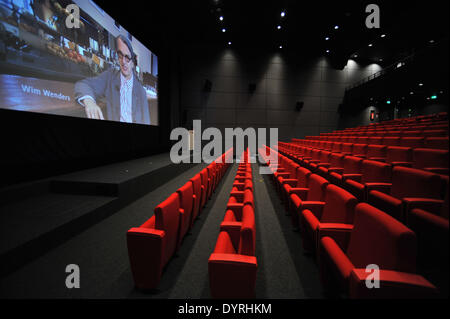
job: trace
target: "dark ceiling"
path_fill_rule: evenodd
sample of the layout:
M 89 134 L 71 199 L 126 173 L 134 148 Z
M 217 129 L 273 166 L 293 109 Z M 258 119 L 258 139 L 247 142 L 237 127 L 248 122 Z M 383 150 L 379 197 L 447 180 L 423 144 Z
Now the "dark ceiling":
M 358 59 L 385 65 L 390 64 L 429 44 L 430 40 L 439 41 L 448 39 L 449 9 L 449 1 L 406 1 L 402 0 L 362 1 L 298 1 L 288 0 L 268 1 L 242 0 L 142 1 L 130 4 L 99 0 L 95 1 L 122 25 L 145 44 L 149 43 L 150 48 L 169 42 L 187 45 L 197 43 L 227 46 L 230 40 L 232 46 L 258 50 L 281 50 L 304 56 L 315 56 L 328 55 L 333 58 L 346 60 L 356 54 Z M 366 16 L 366 5 L 374 3 L 380 7 L 381 29 L 368 29 L 365 25 Z M 287 12 L 284 18 L 279 14 L 283 11 Z M 223 15 L 223 21 L 218 20 Z M 282 29 L 276 29 L 279 24 Z M 227 32 L 221 32 L 224 27 Z

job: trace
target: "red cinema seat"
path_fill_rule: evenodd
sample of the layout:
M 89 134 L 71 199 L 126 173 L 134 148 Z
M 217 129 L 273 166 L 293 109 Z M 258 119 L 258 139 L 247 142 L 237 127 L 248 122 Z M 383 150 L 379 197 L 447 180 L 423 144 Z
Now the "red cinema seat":
M 353 147 L 353 152 L 352 156 L 364 158 L 366 158 L 367 154 L 368 146 L 367 144 L 354 144 Z
M 190 181 L 176 191 L 179 195 L 180 203 L 180 207 L 184 212 L 181 216 L 180 225 L 179 230 L 178 243 L 177 247 L 179 247 L 185 235 L 187 234 L 193 223 L 192 214 L 196 197 L 194 194 L 192 183 Z
M 303 188 L 299 188 L 291 189 L 289 200 L 289 209 L 291 213 L 291 219 L 294 229 L 297 229 L 299 226 L 299 215 L 305 207 L 313 206 L 324 201 L 326 188 L 329 183 L 327 180 L 320 176 L 315 174 L 311 174 L 308 179 L 307 187 Z
M 202 192 L 201 203 L 199 213 L 200 215 L 209 198 L 210 190 L 209 192 L 210 186 L 210 181 L 208 177 L 208 171 L 206 168 L 201 171 L 200 170 L 200 174 L 202 185 Z
M 360 175 L 356 174 L 345 180 L 344 184 L 344 188 L 354 195 L 360 201 L 367 201 L 369 191 L 377 188 L 382 187 L 390 186 L 391 180 L 391 173 L 392 167 L 388 164 L 376 161 L 364 160 L 362 163 L 362 171 Z
M 330 158 L 332 153 L 328 151 L 321 151 L 321 152 L 318 159 L 309 162 L 309 169 L 312 171 L 316 172 L 318 168 L 322 164 L 326 164 L 330 163 Z
M 317 247 L 317 232 L 319 227 L 326 228 L 334 227 L 337 224 L 344 224 L 349 225 L 353 224 L 354 209 L 357 203 L 357 199 L 352 195 L 343 189 L 330 183 L 326 188 L 324 202 L 315 202 L 314 205 L 302 205 L 302 209 L 299 213 L 299 224 L 305 251 L 314 251 Z
M 400 137 L 396 136 L 385 136 L 383 139 L 383 145 L 390 146 L 399 146 L 400 142 Z
M 253 184 L 251 179 L 245 179 L 244 182 L 234 182 L 233 185 L 232 191 L 243 191 L 247 189 L 253 191 Z
M 438 149 L 449 150 L 449 137 L 427 137 L 425 140 L 425 145 L 424 147 L 432 149 Z
M 404 213 L 409 210 L 422 201 L 429 199 L 440 199 L 442 190 L 442 182 L 439 175 L 420 170 L 398 166 L 393 168 L 392 173 L 392 185 L 381 188 L 377 190 L 370 190 L 368 197 L 368 202 L 372 205 L 403 222 L 405 220 Z
M 443 137 L 448 136 L 448 131 L 446 130 L 424 130 L 421 135 L 421 136 L 428 137 Z
M 289 211 L 289 208 L 290 196 L 292 192 L 299 188 L 306 188 L 308 184 L 308 180 L 312 172 L 307 169 L 302 167 L 298 167 L 297 170 L 296 178 L 294 179 L 283 179 L 282 192 L 283 201 L 284 201 L 286 210 Z
M 330 162 L 328 163 L 318 163 L 317 166 L 317 173 L 323 177 L 327 177 L 329 172 L 341 169 L 343 168 L 343 161 L 345 157 L 343 154 L 339 153 L 332 153 L 330 156 Z
M 213 298 L 226 298 L 231 299 L 254 298 L 255 292 L 257 265 L 257 260 L 255 256 L 255 223 L 253 207 L 246 204 L 242 211 L 242 220 L 238 245 L 235 246 L 230 235 L 227 231 L 220 231 L 214 251 L 211 255 L 208 262 L 210 291 Z
M 369 144 L 369 137 L 365 136 L 359 136 L 361 137 L 357 137 L 355 143 L 358 144 Z
M 413 231 L 383 212 L 365 203 L 361 203 L 356 206 L 355 218 L 353 227 L 341 227 L 337 225 L 332 229 L 319 229 L 318 234 L 320 238 L 320 256 L 319 262 L 322 282 L 325 290 L 332 290 L 337 289 L 346 293 L 351 299 L 384 298 L 412 298 L 435 297 L 437 293 L 437 288 L 416 272 L 416 238 Z M 370 265 L 376 265 L 379 270 L 379 288 L 368 289 L 365 279 L 374 272 L 365 270 Z
M 328 177 L 329 182 L 342 187 L 343 183 L 348 178 L 361 174 L 362 163 L 363 159 L 358 157 L 350 156 L 346 156 L 343 160 L 343 168 L 334 170 L 329 172 Z
M 192 213 L 191 222 L 191 228 L 195 219 L 196 219 L 200 212 L 200 208 L 202 200 L 203 188 L 203 187 L 201 183 L 201 178 L 200 174 L 196 174 L 193 178 L 189 179 L 192 184 L 193 188 L 193 193 L 195 197 Z
M 369 139 L 368 144 L 371 145 L 383 145 L 383 138 L 378 136 L 369 136 Z
M 418 240 L 418 266 L 421 274 L 438 287 L 442 296 L 448 297 L 449 271 L 448 273 L 449 265 L 449 194 L 448 188 L 444 200 L 432 200 L 423 202 L 416 208 L 409 211 L 407 216 L 408 226 L 416 233 Z
M 334 142 L 332 145 L 331 152 L 334 153 L 339 153 L 341 152 L 342 144 L 343 143 L 338 142 Z
M 425 138 L 423 137 L 402 137 L 400 140 L 400 145 L 398 146 L 406 147 L 417 148 L 421 148 L 423 147 L 425 142 Z
M 391 146 L 387 148 L 386 161 L 388 163 L 394 166 L 401 166 L 410 167 L 412 166 L 413 156 L 412 148 L 407 147 L 403 147 Z
M 386 161 L 387 153 L 387 146 L 383 145 L 368 145 L 368 147 L 366 157 L 367 160 L 371 160 L 384 162 Z
M 344 155 L 351 155 L 353 151 L 353 144 L 351 143 L 343 143 L 341 149 L 340 153 Z
M 139 227 L 131 228 L 127 233 L 127 243 L 129 259 L 134 280 L 136 287 L 140 289 L 153 289 L 157 287 L 164 267 L 175 252 L 177 247 L 179 231 L 180 221 L 184 212 L 180 207 L 180 201 L 178 193 L 173 193 L 172 195 L 156 207 L 154 215 Z
M 432 172 L 437 174 L 448 175 L 449 173 L 449 161 L 448 150 L 428 149 L 418 148 L 413 150 L 413 168 L 421 169 Z

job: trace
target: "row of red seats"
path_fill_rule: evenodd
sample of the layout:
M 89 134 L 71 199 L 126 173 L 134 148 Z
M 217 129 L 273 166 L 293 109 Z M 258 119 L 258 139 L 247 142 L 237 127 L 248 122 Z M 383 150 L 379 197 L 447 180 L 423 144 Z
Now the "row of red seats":
M 248 159 L 248 150 L 246 150 L 242 156 L 229 199 L 224 219 L 220 226 L 220 230 L 214 251 L 211 255 L 208 262 L 210 289 L 212 298 L 225 298 L 229 299 L 238 298 L 254 298 L 255 294 L 255 289 L 257 266 L 257 259 L 255 255 L 255 207 L 253 193 L 252 171 L 251 164 Z
M 408 137 L 443 137 L 448 136 L 448 125 L 442 125 L 433 127 L 428 127 L 425 129 L 405 129 L 401 130 L 397 129 L 384 130 L 362 131 L 349 131 L 345 133 L 322 134 L 319 136 L 306 136 L 305 139 L 315 139 L 324 140 L 326 137 L 329 141 L 333 137 L 349 137 L 356 136 L 354 137 L 366 136 L 389 137 L 389 136 Z
M 321 141 L 316 141 L 316 143 L 309 143 L 311 146 L 301 146 L 291 143 L 278 143 L 288 155 L 309 159 L 314 162 L 327 163 L 331 163 L 333 160 L 342 163 L 344 156 L 351 156 L 388 163 L 394 166 L 405 166 L 437 173 L 444 175 L 449 175 L 449 165 L 448 167 L 449 154 L 449 150 L 428 149 L 405 147 L 344 143 Z M 339 166 L 339 163 L 332 163 Z
M 416 237 L 415 233 L 386 213 L 366 203 L 358 203 L 357 198 L 347 191 L 303 167 L 281 154 L 278 154 L 278 164 L 268 163 L 274 172 L 273 179 L 283 200 L 289 201 L 294 223 L 299 227 L 305 250 L 316 254 L 321 272 L 321 277 L 325 290 L 341 289 L 353 298 L 364 298 L 419 297 L 434 296 L 438 293 L 435 286 L 416 273 Z M 366 284 L 366 266 L 376 264 L 380 270 L 380 289 L 367 289 Z
M 128 253 L 135 286 L 140 289 L 153 289 L 158 286 L 164 268 L 171 258 L 180 247 L 184 237 L 192 227 L 195 220 L 201 213 L 203 208 L 224 175 L 231 162 L 230 157 L 234 155 L 231 148 L 225 153 L 197 174 L 183 186 L 161 203 L 154 210 L 154 215 L 139 227 L 130 228 L 127 233 L 127 241 Z
M 283 181 L 283 191 L 282 197 L 289 208 L 286 198 L 290 198 L 291 211 L 298 209 L 298 194 L 293 197 L 290 187 L 305 188 L 305 182 L 311 172 L 320 175 L 310 181 L 313 189 L 308 200 L 319 200 L 321 194 L 318 180 L 326 180 L 350 192 L 361 202 L 366 202 L 389 214 L 415 231 L 421 239 L 419 242 L 420 264 L 425 265 L 423 269 L 431 269 L 430 267 L 447 270 L 448 260 L 448 231 L 449 227 L 448 214 L 448 183 L 448 176 L 439 175 L 419 170 L 399 166 L 394 168 L 390 165 L 385 163 L 362 159 L 357 157 L 332 154 L 331 163 L 322 163 L 305 158 L 296 157 L 280 158 L 293 180 Z M 437 274 L 443 271 L 429 273 L 436 284 L 444 282 Z M 298 224 L 298 217 L 293 212 L 292 219 L 294 226 Z M 444 267 L 435 267 L 440 263 Z M 449 290 L 447 285 L 443 290 Z M 436 247 L 436 242 L 441 244 Z M 435 258 L 439 256 L 443 258 Z
M 336 142 L 345 143 L 358 144 L 375 145 L 396 146 L 416 148 L 441 149 L 449 150 L 449 137 L 418 137 L 412 136 L 408 137 L 390 136 L 380 137 L 375 134 L 371 136 L 350 136 L 328 137 L 319 137 L 316 139 L 306 139 L 302 140 L 298 139 L 292 139 L 292 143 L 304 146 L 315 146 L 319 144 Z

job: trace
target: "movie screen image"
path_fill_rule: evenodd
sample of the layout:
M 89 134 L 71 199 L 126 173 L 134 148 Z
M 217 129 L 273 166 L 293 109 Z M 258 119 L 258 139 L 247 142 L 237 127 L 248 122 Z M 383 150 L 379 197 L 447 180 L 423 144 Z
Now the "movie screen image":
M 140 42 L 91 0 L 66 1 L 62 0 L 0 0 L 0 108 L 12 110 L 25 111 L 112 121 L 152 125 L 158 126 L 158 57 Z

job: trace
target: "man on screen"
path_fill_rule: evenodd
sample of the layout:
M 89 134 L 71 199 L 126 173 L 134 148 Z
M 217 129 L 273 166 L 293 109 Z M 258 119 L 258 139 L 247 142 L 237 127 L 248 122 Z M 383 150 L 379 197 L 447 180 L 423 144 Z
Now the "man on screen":
M 120 66 L 120 72 L 113 69 L 110 69 L 93 78 L 89 78 L 79 81 L 75 85 L 75 97 L 78 102 L 85 107 L 85 111 L 88 118 L 97 119 L 105 119 L 101 109 L 96 102 L 97 97 L 106 97 L 106 120 L 145 124 L 151 124 L 148 103 L 145 89 L 134 74 L 136 56 L 133 51 L 131 44 L 126 37 L 119 35 L 116 39 L 117 56 Z

